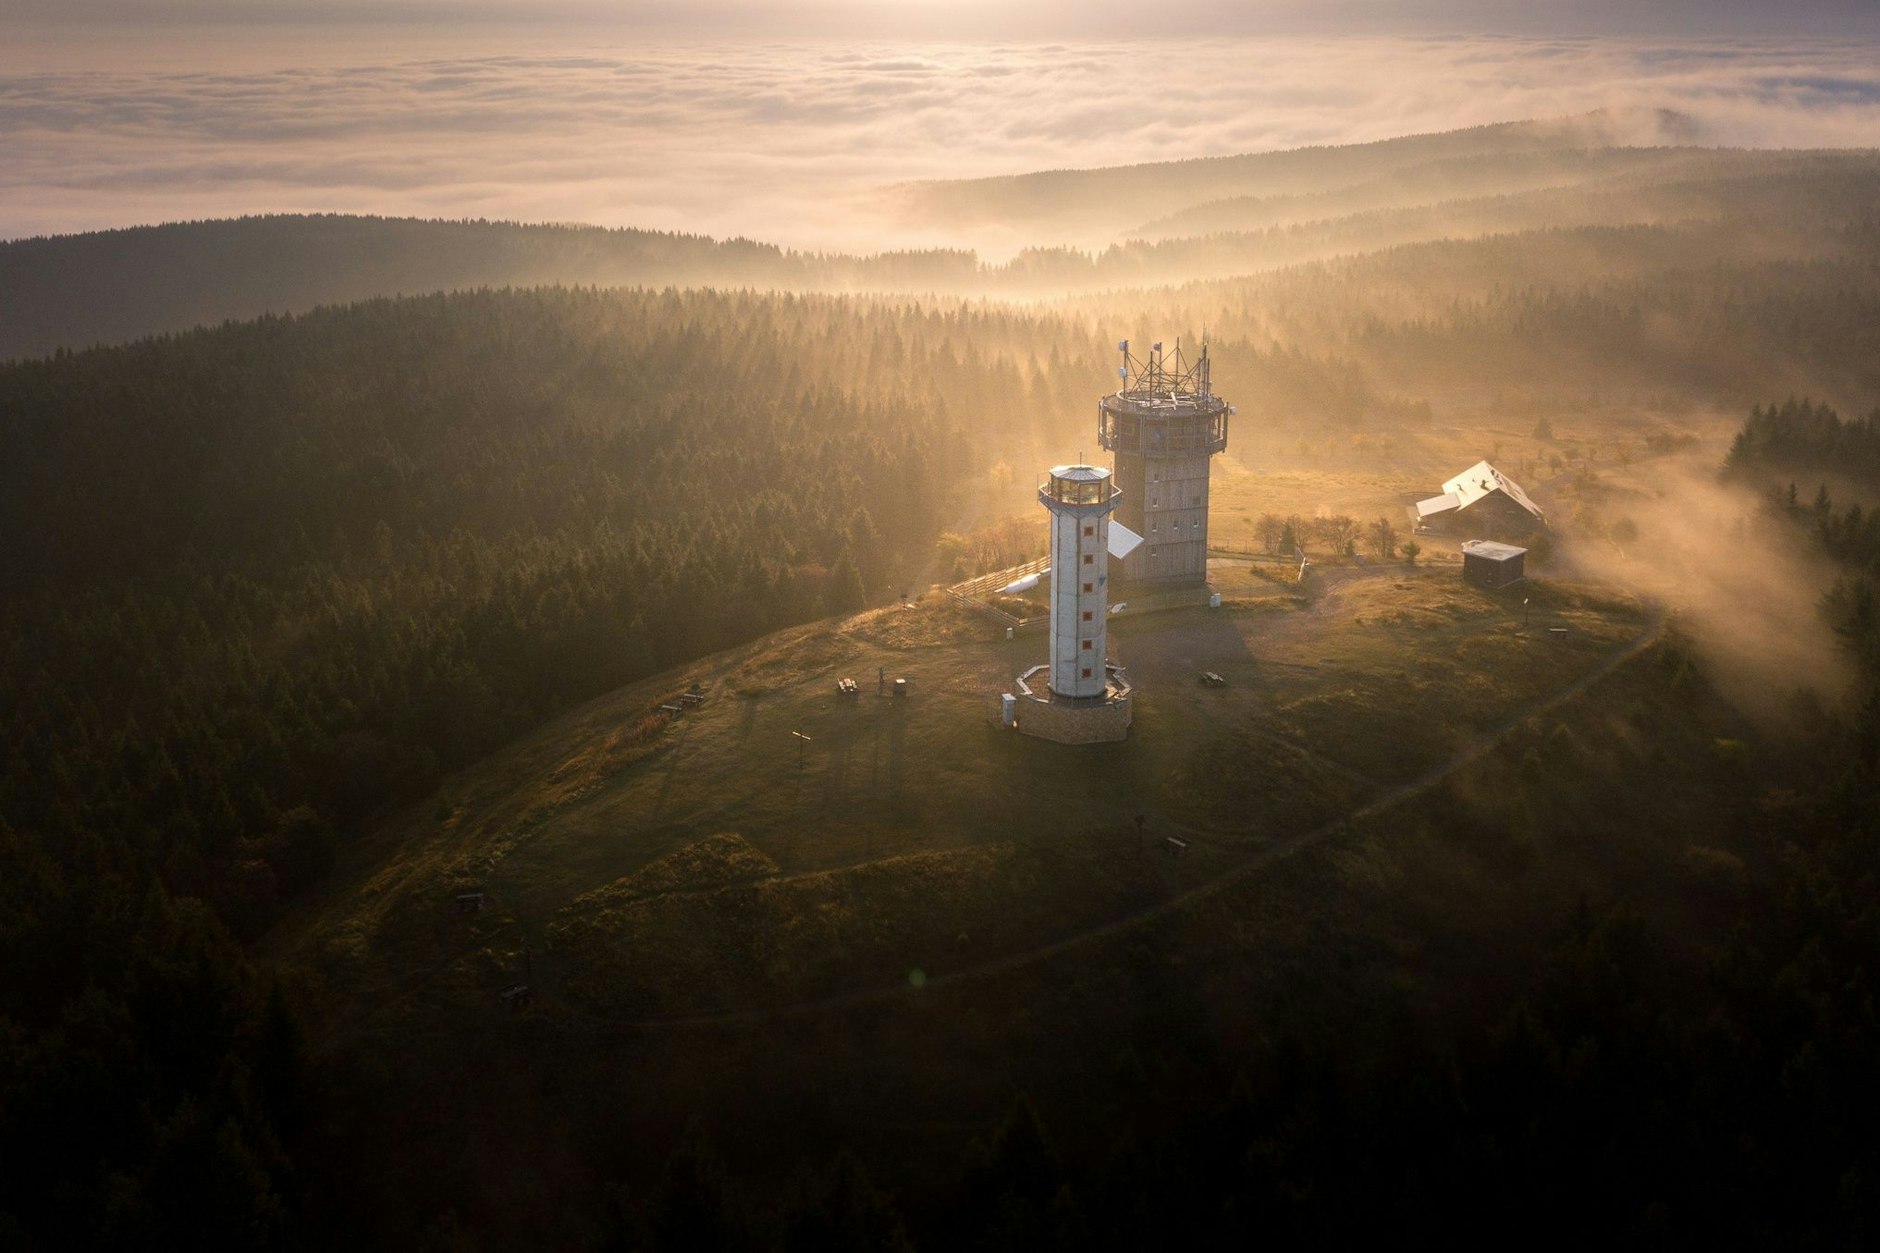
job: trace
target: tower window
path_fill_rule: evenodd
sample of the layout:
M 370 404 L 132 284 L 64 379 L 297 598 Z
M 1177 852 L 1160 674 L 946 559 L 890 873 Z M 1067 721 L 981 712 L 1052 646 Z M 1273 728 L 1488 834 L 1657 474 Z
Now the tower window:
M 1094 589 L 1094 584 L 1090 582 L 1085 582 L 1082 586 L 1083 593 L 1091 593 Z
M 1083 563 L 1089 565 L 1094 563 L 1094 554 L 1083 554 Z
M 1085 621 L 1093 621 L 1093 611 L 1085 610 L 1082 614 L 1082 619 Z
M 1094 525 L 1086 525 L 1083 529 L 1083 533 L 1085 537 L 1094 536 L 1095 529 Z
M 1091 650 L 1093 646 L 1093 641 L 1086 639 L 1081 642 L 1081 646 L 1083 650 Z
M 1081 670 L 1081 677 L 1087 679 L 1092 678 L 1092 668 L 1086 667 Z

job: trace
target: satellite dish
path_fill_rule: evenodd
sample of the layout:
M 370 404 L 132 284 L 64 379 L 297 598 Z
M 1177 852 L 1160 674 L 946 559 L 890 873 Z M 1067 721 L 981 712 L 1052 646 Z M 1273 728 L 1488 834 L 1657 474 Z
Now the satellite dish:
M 1117 349 L 1121 352 L 1128 352 L 1128 339 L 1118 340 Z
M 1158 352 L 1162 351 L 1163 347 L 1162 342 L 1158 341 L 1152 345 L 1152 350 Z
M 1127 368 L 1123 366 L 1119 366 L 1117 369 L 1119 379 L 1127 380 L 1128 374 Z

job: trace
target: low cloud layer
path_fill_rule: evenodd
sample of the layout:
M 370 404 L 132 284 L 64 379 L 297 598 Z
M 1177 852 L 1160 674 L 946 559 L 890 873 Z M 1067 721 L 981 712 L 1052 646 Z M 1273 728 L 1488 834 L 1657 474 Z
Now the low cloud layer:
M 684 230 L 843 250 L 977 240 L 896 231 L 873 213 L 879 188 L 897 182 L 1330 144 L 1606 107 L 1673 108 L 1693 116 L 1705 142 L 1759 146 L 1880 145 L 1880 45 L 1862 42 L 1679 42 L 1457 38 L 1241 38 L 1123 44 L 689 44 L 532 29 L 441 37 L 435 29 L 377 28 L 124 40 L 44 33 L 0 51 L 0 238 L 256 212 L 329 211 L 584 222 Z

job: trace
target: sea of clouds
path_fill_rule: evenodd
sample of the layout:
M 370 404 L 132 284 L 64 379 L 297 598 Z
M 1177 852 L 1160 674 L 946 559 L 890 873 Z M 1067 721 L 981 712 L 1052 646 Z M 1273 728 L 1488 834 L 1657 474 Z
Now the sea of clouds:
M 164 42 L 12 39 L 0 45 L 0 238 L 249 213 L 326 211 L 599 223 L 755 237 L 798 246 L 850 250 L 983 240 L 901 228 L 882 214 L 879 189 L 897 182 L 1210 155 L 1355 141 L 1611 107 L 1679 110 L 1694 119 L 1702 142 L 1754 146 L 1880 146 L 1880 45 L 1870 41 L 1338 37 L 1226 38 L 1065 43 L 844 43 L 721 38 L 711 43 L 512 31 L 443 39 L 435 29 L 322 30 L 257 36 L 196 33 Z

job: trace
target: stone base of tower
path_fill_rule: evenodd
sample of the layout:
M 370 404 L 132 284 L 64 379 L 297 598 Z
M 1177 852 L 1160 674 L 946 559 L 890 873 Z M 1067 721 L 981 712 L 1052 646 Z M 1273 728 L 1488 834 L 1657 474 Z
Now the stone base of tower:
M 1047 685 L 1050 667 L 1042 664 L 1029 670 L 1015 681 L 1017 729 L 1028 735 L 1061 743 L 1078 744 L 1125 740 L 1132 715 L 1132 690 L 1121 668 L 1105 665 L 1108 681 L 1104 696 L 1084 698 L 1060 698 L 1053 695 Z

